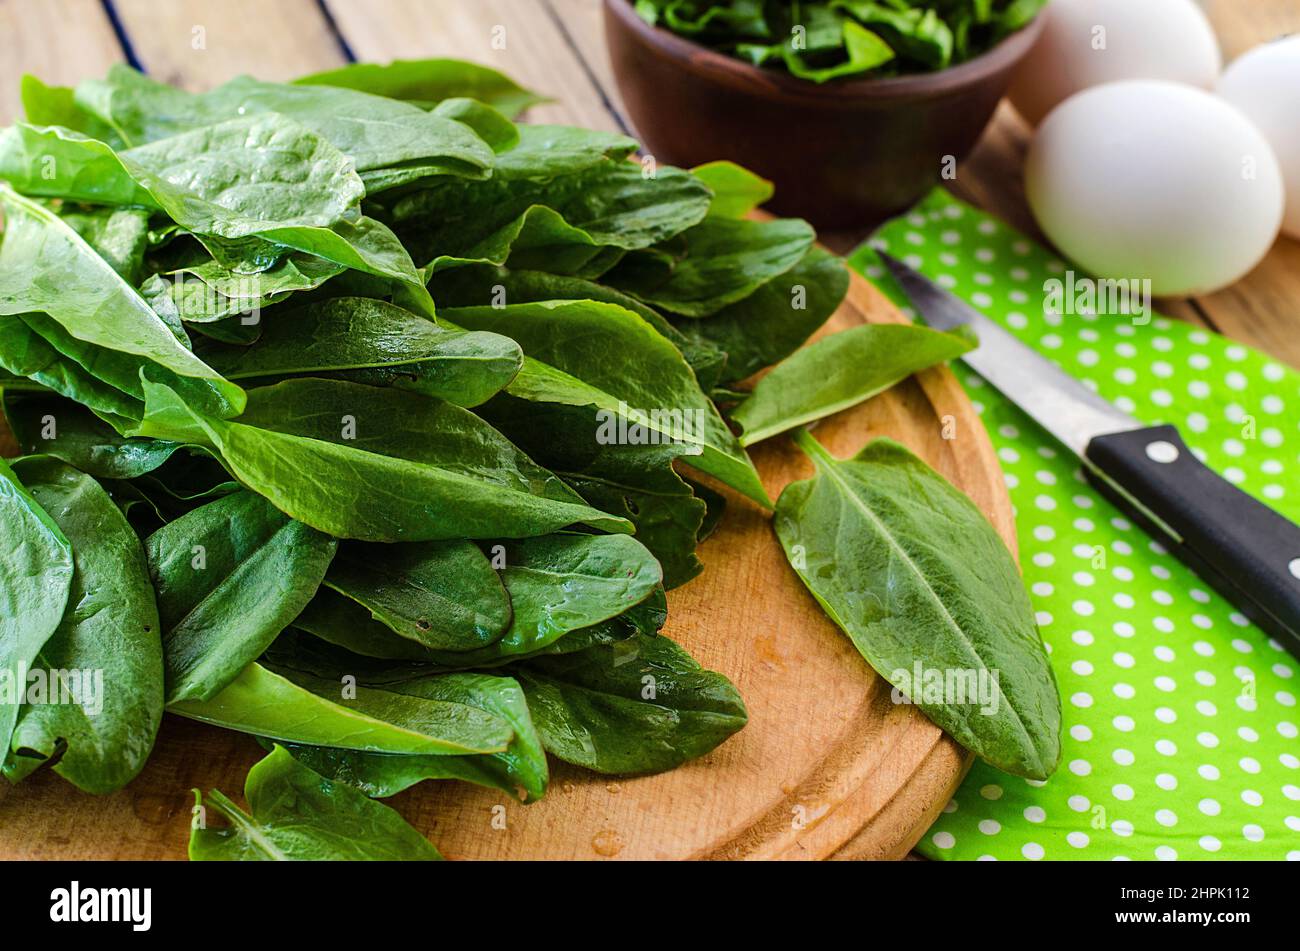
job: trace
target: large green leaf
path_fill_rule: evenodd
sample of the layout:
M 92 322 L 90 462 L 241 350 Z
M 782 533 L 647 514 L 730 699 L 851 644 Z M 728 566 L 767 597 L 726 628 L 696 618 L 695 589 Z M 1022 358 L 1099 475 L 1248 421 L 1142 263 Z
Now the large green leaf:
M 144 208 L 105 207 L 82 210 L 69 210 L 65 205 L 61 210 L 61 217 L 68 224 L 129 283 L 136 285 L 144 272 L 144 258 L 149 245 L 150 211 Z
M 706 317 L 746 297 L 766 283 L 794 267 L 812 247 L 815 235 L 810 225 L 799 219 L 781 219 L 760 222 L 712 215 L 674 238 L 663 250 L 629 256 L 604 278 L 609 284 L 659 308 L 688 317 Z
M 704 669 L 668 637 L 640 635 L 612 646 L 598 646 L 577 654 L 528 660 L 508 668 L 523 685 L 534 720 L 547 751 L 565 761 L 603 773 L 639 774 L 663 771 L 707 753 L 745 725 L 748 715 L 739 694 L 726 676 Z
M 694 553 L 702 532 L 707 505 L 673 467 L 678 460 L 690 465 L 699 455 L 700 447 L 687 444 L 634 445 L 600 444 L 589 436 L 598 426 L 589 408 L 530 402 L 506 397 L 491 401 L 482 411 L 488 420 L 535 460 L 553 470 L 594 507 L 625 517 L 635 525 L 635 536 L 662 565 L 665 587 L 671 589 L 695 577 L 704 567 Z
M 692 344 L 712 346 L 726 353 L 726 363 L 720 377 L 727 383 L 743 380 L 760 370 L 782 360 L 794 351 L 831 316 L 844 298 L 849 282 L 848 272 L 842 260 L 815 246 L 793 268 L 763 285 L 743 300 L 728 306 L 704 319 L 678 318 L 674 325 Z
M 468 126 L 404 102 L 337 87 L 267 83 L 243 75 L 204 93 L 190 94 L 150 80 L 125 66 L 111 68 L 107 80 L 83 83 L 77 90 L 77 103 L 113 127 L 132 147 L 161 142 L 239 118 L 281 117 L 302 125 L 347 155 L 358 172 L 415 161 L 441 158 L 449 169 L 476 175 L 492 166 L 492 151 Z
M 0 751 L 6 752 L 24 698 L 19 692 L 27 687 L 27 670 L 63 619 L 74 574 L 73 551 L 61 529 L 24 487 L 7 464 L 0 459 L 0 534 L 5 538 L 6 554 L 0 561 L 0 675 L 6 679 L 0 691 Z
M 152 748 L 163 709 L 163 665 L 158 612 L 140 541 L 116 506 L 94 479 L 48 457 L 30 457 L 15 463 L 14 471 L 71 545 L 74 571 L 65 614 L 32 663 L 46 673 L 51 685 L 42 702 L 30 702 L 22 708 L 3 769 L 5 775 L 16 782 L 50 759 L 54 771 L 86 792 L 105 793 L 121 788 L 141 770 Z M 79 691 L 69 687 L 80 681 Z
M 143 204 L 166 211 L 178 226 L 198 235 L 221 263 L 244 274 L 273 267 L 292 249 L 322 258 L 338 267 L 355 269 L 403 284 L 427 306 L 422 280 L 400 242 L 381 223 L 354 213 L 364 187 L 348 156 L 305 126 L 276 113 L 245 115 L 232 111 L 233 118 L 116 154 L 105 144 L 63 129 L 17 128 L 0 137 L 0 177 L 13 178 L 21 191 L 73 200 Z M 45 167 L 57 170 L 51 177 L 41 172 Z
M 104 418 L 123 421 L 139 420 L 145 410 L 142 401 L 91 374 L 80 364 L 57 350 L 21 318 L 0 319 L 0 366 L 10 373 L 22 377 L 78 402 Z
M 797 351 L 760 380 L 749 397 L 731 415 L 731 419 L 742 427 L 741 443 L 748 446 L 777 434 L 849 408 L 885 390 L 914 373 L 967 352 L 974 345 L 968 337 L 905 324 L 867 325 L 833 334 Z
M 347 156 L 303 125 L 276 114 L 255 114 L 231 119 L 122 152 L 119 158 L 133 179 L 140 182 L 176 223 L 193 232 L 230 239 L 259 235 L 281 243 L 292 228 L 327 228 L 340 221 L 365 193 L 362 184 Z
M 707 185 L 713 193 L 709 214 L 732 218 L 742 218 L 769 200 L 774 193 L 773 183 L 738 165 L 726 160 L 707 163 L 692 169 L 692 174 Z
M 657 562 L 639 542 L 627 535 L 555 535 L 521 540 L 507 547 L 501 577 L 511 598 L 513 615 L 509 629 L 491 650 L 506 655 L 531 653 L 557 640 L 565 634 L 618 616 L 648 598 L 660 583 L 663 575 Z
M 111 146 L 66 128 L 33 126 L 26 123 L 17 123 L 0 131 L 0 177 L 23 194 L 46 196 L 99 205 L 137 205 L 152 209 L 159 207 L 149 189 L 134 179 Z
M 243 390 L 223 378 L 182 345 L 137 292 L 64 221 L 44 207 L 0 183 L 0 202 L 5 210 L 6 224 L 0 251 L 0 317 L 37 312 L 46 315 L 71 338 L 108 351 L 135 357 L 210 387 L 217 403 L 237 413 L 244 405 Z
M 308 634 L 316 650 L 339 651 L 352 668 L 362 664 L 374 674 L 378 663 L 382 667 L 396 661 L 398 666 L 381 679 L 409 680 L 413 669 L 445 672 L 495 668 L 527 657 L 569 654 L 597 645 L 612 644 L 638 633 L 655 633 L 666 620 L 666 599 L 662 591 L 657 591 L 640 604 L 615 618 L 567 633 L 528 654 L 507 654 L 491 648 L 464 652 L 435 651 L 398 636 L 388 627 L 373 620 L 362 607 L 331 590 L 323 590 L 294 622 L 294 629 L 282 636 L 277 648 L 293 634 L 300 635 L 292 642 L 300 651 Z M 315 641 L 321 641 L 330 646 L 322 648 Z M 421 665 L 414 668 L 402 664 Z
M 608 433 L 592 435 L 597 440 L 639 443 L 685 442 L 702 448 L 694 465 L 765 506 L 771 506 L 754 466 L 703 391 L 681 353 L 640 316 L 619 306 L 591 301 L 555 301 L 491 307 L 454 308 L 442 315 L 457 325 L 500 333 L 515 339 L 530 360 L 506 392 L 524 399 L 580 406 L 592 405 L 606 414 Z
M 287 85 L 239 77 L 201 96 L 207 111 L 232 114 L 234 109 L 288 116 L 324 137 L 349 157 L 360 172 L 437 159 L 445 172 L 477 177 L 493 167 L 493 151 L 467 125 L 407 103 L 354 90 L 322 85 Z
M 458 673 L 413 680 L 402 685 L 402 690 L 461 697 L 470 704 L 489 711 L 509 722 L 516 732 L 505 752 L 468 756 L 393 755 L 288 744 L 290 752 L 309 767 L 330 778 L 355 786 L 371 797 L 388 797 L 426 779 L 456 779 L 507 791 L 524 802 L 539 799 L 545 794 L 549 773 L 545 751 L 530 716 L 523 691 L 515 679 L 478 673 Z
M 178 225 L 200 236 L 225 265 L 239 262 L 241 271 L 250 271 L 243 260 L 251 255 L 272 267 L 289 248 L 321 257 L 339 267 L 352 268 L 405 284 L 417 295 L 423 295 L 422 281 L 401 244 L 378 222 L 352 213 L 365 188 L 347 156 L 308 128 L 276 113 L 239 116 L 116 154 L 106 145 L 63 129 L 17 128 L 0 139 L 0 177 L 16 178 L 21 191 L 81 201 L 145 204 L 165 210 Z M 50 167 L 60 173 L 48 177 L 38 170 Z
M 514 735 L 513 727 L 505 720 L 455 695 L 449 699 L 401 692 L 398 688 L 361 686 L 347 681 L 325 679 L 282 668 L 275 671 L 254 662 L 223 690 L 207 701 L 182 701 L 168 705 L 170 712 L 230 729 L 289 743 L 386 753 L 448 755 L 497 753 L 505 751 Z
M 476 545 L 464 539 L 447 541 L 384 545 L 353 543 L 345 546 L 326 578 L 326 585 L 366 609 L 371 618 L 413 643 L 437 650 L 471 651 L 497 641 L 506 631 L 512 616 L 510 596 L 488 559 Z
M 14 394 L 5 392 L 4 413 L 23 453 L 51 455 L 98 479 L 132 479 L 157 469 L 180 448 L 180 444 L 163 440 L 123 437 L 79 403 L 48 394 Z
M 274 379 L 305 375 L 346 379 L 359 383 L 400 387 L 444 399 L 461 406 L 477 406 L 513 380 L 522 365 L 522 353 L 515 341 L 495 333 L 450 331 L 385 301 L 356 297 L 332 298 L 278 314 L 266 321 L 260 339 L 251 346 L 213 349 L 205 353 L 209 363 L 231 380 Z
M 221 861 L 398 860 L 433 861 L 442 858 L 435 848 L 392 809 L 374 801 L 347 784 L 330 781 L 293 758 L 285 749 L 278 747 L 249 771 L 244 791 L 251 813 L 246 813 L 220 791 L 210 791 L 206 803 L 196 790 L 196 805 L 225 817 L 230 826 L 220 829 L 209 827 L 206 820 L 192 826 L 188 857 L 196 861 Z
M 261 309 L 282 301 L 294 292 L 312 290 L 346 270 L 343 265 L 300 252 L 284 255 L 268 270 L 245 273 L 211 258 L 184 264 L 152 276 L 141 285 L 141 293 L 159 313 L 164 308 L 174 309 L 176 318 L 190 324 L 216 322 L 240 315 L 253 327 L 261 324 Z
M 0 133 L 0 175 L 23 193 L 96 204 L 141 205 L 166 211 L 174 222 L 191 231 L 234 239 L 296 227 L 329 227 L 343 218 L 365 192 L 360 179 L 344 154 L 305 127 L 282 116 L 272 114 L 240 117 L 118 153 L 105 144 L 62 128 L 40 128 L 19 124 Z
M 459 407 L 407 391 L 307 378 L 252 390 L 247 412 L 235 422 L 198 416 L 165 387 L 147 385 L 148 412 L 139 434 L 211 444 L 235 476 L 294 518 L 336 537 L 388 542 L 539 535 L 580 523 L 603 530 L 628 531 L 630 523 L 590 508 L 556 476 L 532 462 L 480 418 Z
M 702 388 L 707 391 L 716 383 L 727 355 L 711 344 L 690 339 L 656 311 L 633 297 L 594 281 L 575 276 L 479 264 L 438 271 L 431 280 L 429 289 L 440 307 L 482 306 L 505 302 L 526 303 L 559 300 L 591 300 L 617 305 L 636 313 L 677 347 L 693 370 Z
M 195 111 L 195 95 L 152 79 L 124 64 L 114 64 L 109 70 L 105 79 L 84 81 L 77 86 L 74 93 L 74 105 L 82 112 L 113 132 L 125 145 L 136 145 L 188 131 L 198 125 L 211 124 L 200 120 Z
M 425 59 L 421 60 L 396 60 L 387 64 L 355 63 L 335 69 L 316 73 L 294 80 L 299 84 L 337 86 L 395 99 L 427 104 L 455 97 L 465 97 L 488 103 L 513 118 L 529 107 L 547 99 L 521 87 L 504 74 L 485 66 L 456 59 Z
M 167 702 L 210 699 L 239 675 L 301 611 L 316 592 L 335 553 L 336 541 L 286 516 L 253 492 L 237 492 L 196 508 L 150 535 L 145 544 L 162 624 Z
M 76 104 L 74 91 L 71 87 L 48 86 L 35 76 L 28 74 L 21 77 L 20 92 L 27 123 L 39 126 L 61 126 L 113 145 L 119 145 L 120 141 L 115 132 L 107 125 Z
M 969 499 L 902 446 L 888 439 L 877 439 L 851 460 L 837 460 L 804 430 L 795 439 L 817 465 L 817 477 L 788 485 L 777 505 L 775 528 L 797 572 L 826 612 L 841 627 L 871 666 L 962 744 L 996 767 L 1032 779 L 1047 779 L 1060 760 L 1060 701 L 1053 674 L 1036 626 L 1033 610 L 1012 556 L 993 527 Z M 961 690 L 942 689 L 955 682 Z
M 619 140 L 569 143 L 569 136 L 557 136 L 560 147 L 570 146 L 591 166 L 575 171 L 571 164 L 560 173 L 555 167 L 562 156 L 538 147 L 537 139 L 550 132 L 549 127 L 523 127 L 520 146 L 499 156 L 497 172 L 489 181 L 471 183 L 445 182 L 402 198 L 392 207 L 391 220 L 418 260 L 433 262 L 432 270 L 463 260 L 502 264 L 512 257 L 514 265 L 556 271 L 556 256 L 575 249 L 580 252 L 564 265 L 571 272 L 585 265 L 600 248 L 634 249 L 650 246 L 699 222 L 706 215 L 711 195 L 707 187 L 682 170 L 662 167 L 654 178 L 646 178 L 636 164 L 602 156 L 611 149 L 622 151 Z
M 408 638 L 397 637 L 390 626 L 378 622 L 332 592 L 321 592 L 294 625 L 363 657 L 421 662 L 451 669 L 495 666 L 511 659 L 540 653 L 579 631 L 592 630 L 618 617 L 625 620 L 608 631 L 592 633 L 596 642 L 619 637 L 629 624 L 636 629 L 657 630 L 660 568 L 648 551 L 630 536 L 553 535 L 510 544 L 499 551 L 506 565 L 499 571 L 513 608 L 509 626 L 502 637 L 478 649 L 456 651 L 428 649 Z M 629 613 L 644 603 L 648 610 L 644 615 Z

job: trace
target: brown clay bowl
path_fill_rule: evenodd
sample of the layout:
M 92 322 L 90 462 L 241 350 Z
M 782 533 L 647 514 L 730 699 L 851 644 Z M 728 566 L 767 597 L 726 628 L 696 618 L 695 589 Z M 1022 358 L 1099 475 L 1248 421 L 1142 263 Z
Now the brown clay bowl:
M 756 67 L 643 22 L 627 0 L 604 0 L 605 35 L 614 72 L 626 107 L 649 154 L 668 164 L 687 166 L 728 158 L 774 181 L 777 192 L 769 207 L 778 214 L 803 216 L 824 229 L 870 227 L 910 207 L 939 182 L 945 167 L 963 159 L 978 140 L 1009 84 L 1014 69 L 1029 50 L 1044 26 L 1042 16 L 979 57 L 939 72 L 877 79 L 841 80 L 820 85 L 773 70 Z

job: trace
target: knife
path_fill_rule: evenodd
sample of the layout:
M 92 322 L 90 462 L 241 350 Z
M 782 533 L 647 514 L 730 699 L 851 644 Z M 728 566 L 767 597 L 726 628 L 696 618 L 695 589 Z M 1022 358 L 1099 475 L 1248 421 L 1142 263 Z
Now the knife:
M 1239 608 L 1248 617 L 1300 658 L 1300 528 L 1199 462 L 1172 425 L 1147 426 L 1110 404 L 958 297 L 884 252 L 877 253 L 927 325 L 946 332 L 964 324 L 976 332 L 980 345 L 963 356 L 964 361 L 1082 460 L 1085 477 L 1104 495 L 1156 540 Z

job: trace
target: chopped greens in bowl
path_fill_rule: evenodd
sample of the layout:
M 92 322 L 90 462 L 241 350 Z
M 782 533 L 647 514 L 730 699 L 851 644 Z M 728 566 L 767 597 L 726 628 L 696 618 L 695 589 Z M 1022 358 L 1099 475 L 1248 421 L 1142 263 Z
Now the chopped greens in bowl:
M 790 0 L 630 0 L 644 21 L 756 65 L 786 70 L 793 76 L 819 83 L 843 77 L 865 78 L 938 71 L 977 57 L 1032 21 L 1049 0 Z

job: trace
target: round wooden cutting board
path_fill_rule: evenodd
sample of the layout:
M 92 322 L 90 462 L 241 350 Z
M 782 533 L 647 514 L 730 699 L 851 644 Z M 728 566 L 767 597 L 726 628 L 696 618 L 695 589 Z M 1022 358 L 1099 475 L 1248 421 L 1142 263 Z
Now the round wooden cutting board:
M 669 594 L 668 633 L 707 667 L 723 672 L 737 684 L 749 708 L 749 725 L 709 755 L 666 774 L 630 779 L 603 777 L 555 762 L 546 799 L 523 806 L 498 791 L 452 782 L 426 782 L 388 801 L 452 859 L 738 859 L 900 858 L 910 850 L 951 796 L 970 764 L 970 756 L 913 707 L 892 704 L 889 685 L 878 677 L 825 615 L 788 565 L 765 511 L 729 492 L 728 509 L 718 529 L 702 546 L 703 575 Z M 46 770 L 12 788 L 0 780 L 0 858 L 184 858 L 194 789 L 219 788 L 241 802 L 244 775 L 263 752 L 252 738 L 168 716 L 145 772 L 124 790 L 104 798 L 82 794 Z M 948 369 L 938 367 L 816 427 L 816 436 L 839 456 L 850 456 L 877 435 L 900 440 L 970 495 L 1015 552 L 1013 515 L 992 447 L 971 404 Z M 753 457 L 774 500 L 788 482 L 811 475 L 812 467 L 786 437 L 779 437 L 754 447 Z M 866 322 L 897 322 L 906 319 L 873 287 L 855 274 L 847 299 L 822 334 Z

